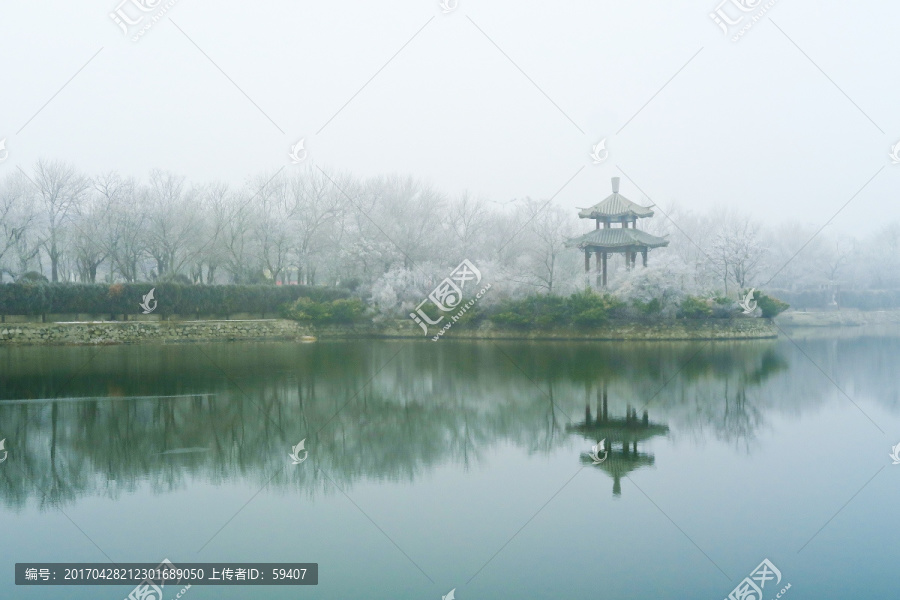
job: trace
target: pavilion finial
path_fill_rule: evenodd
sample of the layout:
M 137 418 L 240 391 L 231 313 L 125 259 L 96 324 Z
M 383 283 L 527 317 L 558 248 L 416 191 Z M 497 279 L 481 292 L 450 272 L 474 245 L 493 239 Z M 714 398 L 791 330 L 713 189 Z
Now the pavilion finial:
M 615 195 L 619 193 L 619 186 L 620 178 L 618 177 L 612 177 L 612 191 Z

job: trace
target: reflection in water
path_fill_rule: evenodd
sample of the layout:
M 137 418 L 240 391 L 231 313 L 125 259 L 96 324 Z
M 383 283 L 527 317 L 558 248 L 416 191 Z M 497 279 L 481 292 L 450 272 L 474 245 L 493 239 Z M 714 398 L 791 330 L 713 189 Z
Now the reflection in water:
M 613 495 L 621 496 L 621 478 L 642 466 L 653 466 L 655 456 L 638 451 L 638 444 L 658 435 L 668 434 L 668 426 L 649 422 L 649 412 L 644 409 L 642 418 L 638 419 L 636 409 L 627 404 L 625 418 L 610 418 L 608 407 L 608 391 L 605 382 L 597 391 L 597 404 L 596 419 L 592 419 L 589 401 L 585 406 L 585 417 L 584 422 L 567 426 L 567 430 L 581 434 L 586 440 L 604 440 L 608 442 L 609 450 L 605 460 L 597 463 L 588 455 L 582 455 L 582 462 L 593 465 L 613 477 Z M 586 397 L 590 399 L 590 388 L 586 392 Z M 616 452 L 616 445 L 620 445 L 620 450 Z
M 69 502 L 86 495 L 121 496 L 148 484 L 156 493 L 182 488 L 194 481 L 217 483 L 238 480 L 296 490 L 309 495 L 336 493 L 325 475 L 345 487 L 363 478 L 410 482 L 424 471 L 451 460 L 468 468 L 499 444 L 511 444 L 527 453 L 544 453 L 571 445 L 574 433 L 593 444 L 604 438 L 610 447 L 609 459 L 597 466 L 613 478 L 613 494 L 621 494 L 621 478 L 637 468 L 652 465 L 655 457 L 640 448 L 655 436 L 715 436 L 747 449 L 771 411 L 797 412 L 822 401 L 823 377 L 808 377 L 802 392 L 794 388 L 813 367 L 785 344 L 774 341 L 728 343 L 608 344 L 449 342 L 439 344 L 369 341 L 302 344 L 279 343 L 89 348 L 0 348 L 0 436 L 5 437 L 9 458 L 0 473 L 0 497 L 6 506 L 20 507 L 31 498 L 46 506 Z M 300 466 L 291 466 L 288 453 L 303 438 L 310 457 Z M 809 348 L 826 370 L 833 352 Z M 885 352 L 872 341 L 857 350 L 860 354 Z M 855 375 L 865 380 L 868 372 L 862 367 Z M 594 416 L 589 402 L 596 397 Z

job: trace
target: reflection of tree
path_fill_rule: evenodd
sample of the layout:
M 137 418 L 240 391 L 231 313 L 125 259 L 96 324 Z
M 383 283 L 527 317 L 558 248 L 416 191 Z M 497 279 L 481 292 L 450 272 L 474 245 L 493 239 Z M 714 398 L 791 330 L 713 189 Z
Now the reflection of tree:
M 787 361 L 773 348 L 769 348 L 753 356 L 742 356 L 742 368 L 727 368 L 722 370 L 716 378 L 703 377 L 693 382 L 689 391 L 683 389 L 679 403 L 684 410 L 680 411 L 679 420 L 698 433 L 710 428 L 716 438 L 742 445 L 748 452 L 764 419 L 765 398 L 759 396 L 759 390 L 766 381 L 774 375 L 787 369 Z
M 0 470 L 0 495 L 9 506 L 21 506 L 31 496 L 47 504 L 60 504 L 91 493 L 115 498 L 146 484 L 159 492 L 187 487 L 197 480 L 217 484 L 238 480 L 306 494 L 335 493 L 327 478 L 346 489 L 361 478 L 407 482 L 434 465 L 453 461 L 467 466 L 479 461 L 490 447 L 508 443 L 531 453 L 547 453 L 568 443 L 566 431 L 584 409 L 584 390 L 606 381 L 610 402 L 602 414 L 628 414 L 617 432 L 600 429 L 582 432 L 594 442 L 606 437 L 619 455 L 607 468 L 642 459 L 636 447 L 643 422 L 627 405 L 651 402 L 650 410 L 664 422 L 699 432 L 708 427 L 725 439 L 750 439 L 765 413 L 764 396 L 749 393 L 786 366 L 772 342 L 714 345 L 705 349 L 703 344 L 466 343 L 416 344 L 393 342 L 325 342 L 317 344 L 215 344 L 196 346 L 121 346 L 87 361 L 94 349 L 38 347 L 3 350 L 4 373 L 0 396 L 18 401 L 0 405 L 0 429 L 16 452 Z M 289 449 L 305 437 L 310 458 L 301 466 L 290 465 Z M 21 400 L 28 398 L 80 398 L 54 402 Z

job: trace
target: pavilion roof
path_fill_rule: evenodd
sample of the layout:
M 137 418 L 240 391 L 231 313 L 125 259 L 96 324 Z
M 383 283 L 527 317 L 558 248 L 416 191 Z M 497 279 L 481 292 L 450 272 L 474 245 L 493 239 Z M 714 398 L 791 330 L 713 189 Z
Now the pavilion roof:
M 645 246 L 649 248 L 663 247 L 668 245 L 669 241 L 665 239 L 640 230 L 629 228 L 600 228 L 578 237 L 569 240 L 566 245 L 570 247 L 586 248 L 590 247 L 607 248 L 611 249 L 638 246 Z
M 609 451 L 607 459 L 600 463 L 595 465 L 589 454 L 581 454 L 580 459 L 581 464 L 590 465 L 604 471 L 615 477 L 622 477 L 635 470 L 642 467 L 653 466 L 655 462 L 655 456 L 641 452 L 637 453 L 630 452 L 626 454 L 620 451 Z
M 601 219 L 601 220 L 614 219 L 625 217 L 632 217 L 639 218 L 650 217 L 654 215 L 653 210 L 649 207 L 644 207 L 633 202 L 617 192 L 615 192 L 603 200 L 591 207 L 580 210 L 578 214 L 580 218 Z
M 581 434 L 587 439 L 592 440 L 606 439 L 611 443 L 632 442 L 641 442 L 659 435 L 667 435 L 669 428 L 665 425 L 653 423 L 643 425 L 641 421 L 629 421 L 625 419 L 609 419 L 611 420 L 583 422 L 571 425 L 567 425 L 566 429 Z

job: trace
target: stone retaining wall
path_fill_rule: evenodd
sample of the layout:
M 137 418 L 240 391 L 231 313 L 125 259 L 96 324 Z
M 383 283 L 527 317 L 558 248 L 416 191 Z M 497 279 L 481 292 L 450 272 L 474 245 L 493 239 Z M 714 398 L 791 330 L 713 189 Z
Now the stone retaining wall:
M 0 344 L 93 344 L 160 343 L 249 340 L 296 340 L 310 336 L 323 339 L 400 338 L 432 341 L 437 332 L 432 329 L 427 336 L 412 320 L 350 326 L 331 326 L 313 327 L 288 320 L 276 319 L 249 320 L 170 321 L 150 322 L 122 322 L 114 321 L 0 324 Z M 677 320 L 655 323 L 611 323 L 603 327 L 590 330 L 576 329 L 560 329 L 545 331 L 523 331 L 495 328 L 489 322 L 477 327 L 461 323 L 445 332 L 441 338 L 452 339 L 595 340 L 687 340 L 776 338 L 777 330 L 768 319 L 743 319 Z
M 549 340 L 696 340 L 719 339 L 761 339 L 778 337 L 777 329 L 770 320 L 759 318 L 736 318 L 732 319 L 681 319 L 658 322 L 611 322 L 601 327 L 591 329 L 575 328 L 560 328 L 549 330 L 522 330 L 498 328 L 488 322 L 476 327 L 462 323 L 456 324 L 437 339 L 498 339 Z M 345 338 L 364 337 L 399 338 L 412 338 L 431 341 L 436 337 L 437 329 L 430 327 L 427 335 L 410 319 L 373 326 L 318 327 L 314 335 L 321 338 L 341 337 Z
M 0 344 L 111 344 L 134 343 L 170 343 L 177 342 L 279 339 L 295 339 L 310 335 L 310 328 L 293 321 L 277 319 L 263 320 L 124 322 L 115 321 L 0 324 Z
M 55 314 L 50 313 L 34 315 L 0 315 L 0 324 L 9 323 L 42 323 L 65 322 L 103 322 L 108 321 L 123 322 L 127 321 L 142 322 L 177 321 L 209 321 L 232 320 L 264 320 L 268 317 L 272 318 L 274 314 L 245 313 L 192 315 L 163 315 L 159 313 L 143 314 L 106 314 L 102 315 L 74 313 L 66 314 Z

